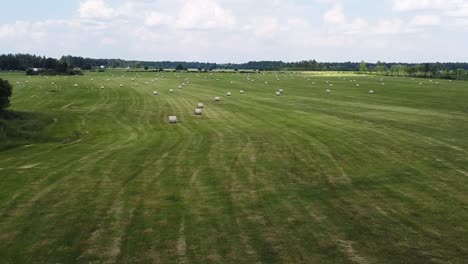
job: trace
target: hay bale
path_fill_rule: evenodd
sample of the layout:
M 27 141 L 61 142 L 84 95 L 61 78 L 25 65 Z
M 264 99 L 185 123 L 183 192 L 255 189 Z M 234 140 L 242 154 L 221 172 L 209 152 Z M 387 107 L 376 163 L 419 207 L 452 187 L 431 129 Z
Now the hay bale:
M 231 96 L 233 94 L 231 92 L 227 92 L 226 94 L 227 96 Z
M 177 117 L 175 116 L 169 116 L 168 119 L 169 123 L 177 123 Z
M 169 92 L 173 93 L 175 91 L 172 89 L 170 89 Z
M 373 90 L 369 90 L 369 94 L 374 94 L 374 91 Z
M 204 104 L 202 103 L 198 103 L 197 107 L 200 108 L 204 108 Z
M 158 92 L 157 91 L 153 91 L 153 95 L 158 95 Z
M 244 91 L 242 90 L 240 90 L 240 94 L 244 94 Z
M 102 86 L 99 88 L 103 89 L 106 87 Z
M 277 90 L 281 93 L 283 93 L 284 90 L 282 89 Z
M 220 102 L 220 97 L 215 97 L 214 100 L 218 102 L 219 100 Z
M 197 115 L 202 115 L 202 109 L 198 108 L 196 110 L 195 108 L 194 114 Z
M 74 84 L 74 87 L 78 87 L 78 84 Z
M 326 92 L 326 93 L 330 94 L 328 93 L 331 93 L 331 90 L 327 89 Z
M 281 96 L 281 93 L 279 92 L 274 93 L 277 95 L 275 96 Z

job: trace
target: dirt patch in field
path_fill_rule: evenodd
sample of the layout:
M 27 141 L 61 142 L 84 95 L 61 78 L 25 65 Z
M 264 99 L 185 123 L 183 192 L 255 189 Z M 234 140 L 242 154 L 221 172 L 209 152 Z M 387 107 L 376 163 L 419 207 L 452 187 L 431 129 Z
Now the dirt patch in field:
M 361 264 L 365 264 L 369 263 L 365 258 L 359 255 L 353 247 L 351 241 L 343 240 L 338 240 L 338 244 L 341 251 L 351 260 L 355 263 Z
M 179 232 L 179 238 L 177 244 L 177 251 L 179 258 L 179 263 L 183 264 L 184 263 L 188 263 L 188 259 L 186 255 L 187 246 L 186 246 L 185 227 L 185 219 L 183 219 L 180 225 Z
M 35 167 L 41 164 L 42 163 L 34 163 L 36 164 L 25 165 L 18 168 L 22 169 L 30 169 Z

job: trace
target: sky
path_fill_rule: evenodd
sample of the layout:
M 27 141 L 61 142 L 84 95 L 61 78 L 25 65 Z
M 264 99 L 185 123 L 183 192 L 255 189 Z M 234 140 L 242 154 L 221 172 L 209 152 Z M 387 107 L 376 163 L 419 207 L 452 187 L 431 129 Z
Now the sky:
M 379 60 L 389 62 L 468 62 L 468 0 L 161 0 L 44 0 L 40 1 L 16 0 L 2 3 L 2 15 L 0 19 L 0 53 L 27 53 L 57 58 L 63 55 L 70 55 L 97 58 L 116 58 L 152 61 L 196 61 L 226 63 L 238 63 L 259 60 L 272 60 L 295 61 L 315 59 L 319 61 L 358 61 L 375 62 Z

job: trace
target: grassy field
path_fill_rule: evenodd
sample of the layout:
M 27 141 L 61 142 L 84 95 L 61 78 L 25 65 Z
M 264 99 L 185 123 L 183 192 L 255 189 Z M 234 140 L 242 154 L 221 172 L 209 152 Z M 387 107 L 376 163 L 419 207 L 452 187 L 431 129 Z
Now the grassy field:
M 0 76 L 15 85 L 11 109 L 27 116 L 21 120 L 2 121 L 0 149 L 0 263 L 342 263 L 466 263 L 468 256 L 468 82 L 370 77 L 347 74 L 220 74 L 128 73 L 118 72 L 96 73 L 78 77 L 28 77 L 23 74 L 3 72 Z M 205 104 L 202 117 L 192 114 L 199 101 Z M 170 125 L 167 121 L 168 115 L 176 115 L 181 123 Z M 283 96 L 274 96 L 279 87 L 284 89 Z M 187 77 L 190 83 L 178 89 Z M 221 96 L 221 102 L 214 102 L 214 96 Z M 160 95 L 152 96 L 153 89 Z

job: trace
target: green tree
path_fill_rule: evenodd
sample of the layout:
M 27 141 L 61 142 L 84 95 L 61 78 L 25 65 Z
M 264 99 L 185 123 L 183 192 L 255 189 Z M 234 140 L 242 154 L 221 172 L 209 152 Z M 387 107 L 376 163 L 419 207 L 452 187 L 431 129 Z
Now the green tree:
M 65 61 L 61 62 L 58 62 L 56 65 L 56 71 L 59 73 L 63 73 L 67 72 L 68 68 L 68 63 Z
M 181 64 L 178 64 L 175 69 L 178 71 L 182 71 L 186 68 Z
M 458 79 L 462 78 L 465 74 L 466 76 L 466 73 L 464 69 L 460 68 L 456 70 L 457 78 Z
M 10 98 L 12 95 L 12 87 L 8 81 L 0 78 L 0 114 L 6 111 L 10 104 Z
M 366 72 L 368 71 L 366 63 L 364 60 L 362 60 L 359 66 L 359 71 L 362 72 Z

